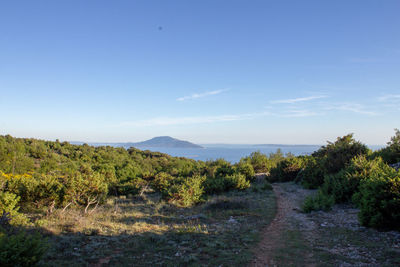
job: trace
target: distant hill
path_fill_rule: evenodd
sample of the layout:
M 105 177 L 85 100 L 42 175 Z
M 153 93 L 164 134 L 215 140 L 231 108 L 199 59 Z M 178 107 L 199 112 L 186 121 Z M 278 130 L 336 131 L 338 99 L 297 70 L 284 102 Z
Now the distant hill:
M 141 142 L 133 143 L 129 143 L 129 145 L 138 148 L 146 148 L 157 147 L 162 148 L 160 147 L 167 148 L 203 148 L 203 147 L 196 144 L 191 143 L 191 142 L 179 140 L 168 136 L 162 136 L 158 137 L 155 137 L 149 140 Z

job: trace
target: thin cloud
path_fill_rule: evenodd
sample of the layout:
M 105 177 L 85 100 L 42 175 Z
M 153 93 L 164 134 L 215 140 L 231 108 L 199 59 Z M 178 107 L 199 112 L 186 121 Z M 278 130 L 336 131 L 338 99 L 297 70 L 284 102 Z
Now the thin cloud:
M 340 104 L 328 106 L 324 107 L 326 108 L 324 109 L 331 110 L 348 111 L 359 114 L 374 116 L 379 114 L 378 113 L 373 111 L 367 110 L 364 106 L 357 103 L 346 103 L 344 104 Z
M 319 113 L 307 110 L 290 110 L 285 113 L 279 116 L 284 117 L 289 117 L 287 118 L 294 117 L 298 117 L 296 118 L 303 117 L 309 117 L 313 116 L 322 115 Z
M 400 94 L 386 94 L 388 95 L 384 95 L 378 98 L 378 101 L 383 102 L 395 102 L 400 101 Z
M 186 96 L 175 99 L 178 101 L 183 101 L 195 99 L 202 98 L 209 96 L 216 95 L 227 91 L 230 89 L 222 89 L 220 90 L 210 91 L 202 93 L 196 94 L 198 93 L 193 94 L 189 96 Z
M 272 101 L 269 103 L 280 104 L 292 104 L 300 102 L 310 101 L 312 100 L 324 98 L 328 97 L 329 96 L 321 95 L 314 95 L 316 96 L 303 97 L 299 98 L 285 99 Z
M 255 119 L 253 118 L 270 115 L 270 112 L 263 112 L 261 113 L 255 113 L 232 115 L 206 116 L 181 117 L 161 117 L 153 118 L 146 120 L 124 122 L 115 126 L 120 127 L 128 126 L 135 127 L 161 126 L 181 125 L 194 124 L 202 124 L 209 123 L 224 122 L 244 120 Z

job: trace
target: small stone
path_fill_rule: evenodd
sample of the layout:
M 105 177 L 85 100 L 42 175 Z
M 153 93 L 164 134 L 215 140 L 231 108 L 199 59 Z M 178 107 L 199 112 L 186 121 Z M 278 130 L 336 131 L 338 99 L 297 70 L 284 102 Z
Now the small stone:
M 231 216 L 229 220 L 227 221 L 230 223 L 237 223 L 237 220 L 236 220 Z

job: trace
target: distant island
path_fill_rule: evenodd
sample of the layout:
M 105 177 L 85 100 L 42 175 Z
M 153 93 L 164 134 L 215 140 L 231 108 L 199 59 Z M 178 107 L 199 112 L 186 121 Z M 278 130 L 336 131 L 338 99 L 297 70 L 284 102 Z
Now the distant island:
M 126 146 L 132 146 L 138 148 L 149 148 L 153 147 L 164 148 L 203 148 L 202 146 L 186 141 L 180 140 L 167 136 L 162 136 L 158 137 L 155 137 L 149 140 L 143 141 L 144 142 L 131 143 L 127 143 Z

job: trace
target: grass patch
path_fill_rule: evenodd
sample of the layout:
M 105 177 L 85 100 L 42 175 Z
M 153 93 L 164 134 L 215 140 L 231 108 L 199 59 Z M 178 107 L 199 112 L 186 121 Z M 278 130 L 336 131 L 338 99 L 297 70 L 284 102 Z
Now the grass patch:
M 120 266 L 131 265 L 133 261 L 136 266 L 149 266 L 153 265 L 168 266 L 225 266 L 229 265 L 243 266 L 249 263 L 253 256 L 251 250 L 257 243 L 260 237 L 260 230 L 274 218 L 275 212 L 275 198 L 272 191 L 261 190 L 256 192 L 250 188 L 244 191 L 230 192 L 216 196 L 211 196 L 206 203 L 189 208 L 180 208 L 164 202 L 150 195 L 140 200 L 109 201 L 90 215 L 86 215 L 79 211 L 71 210 L 64 213 L 57 213 L 38 219 L 38 223 L 48 235 L 51 247 L 44 260 L 49 266 L 85 266 L 98 263 L 108 264 L 112 266 Z
M 311 260 L 306 256 L 313 256 L 309 255 L 312 251 L 311 247 L 307 245 L 306 241 L 305 241 L 301 232 L 296 230 L 288 230 L 283 232 L 281 237 L 282 245 L 278 247 L 274 253 L 274 257 L 273 260 L 275 263 L 279 263 L 279 266 L 306 266 L 311 263 L 307 261 Z

